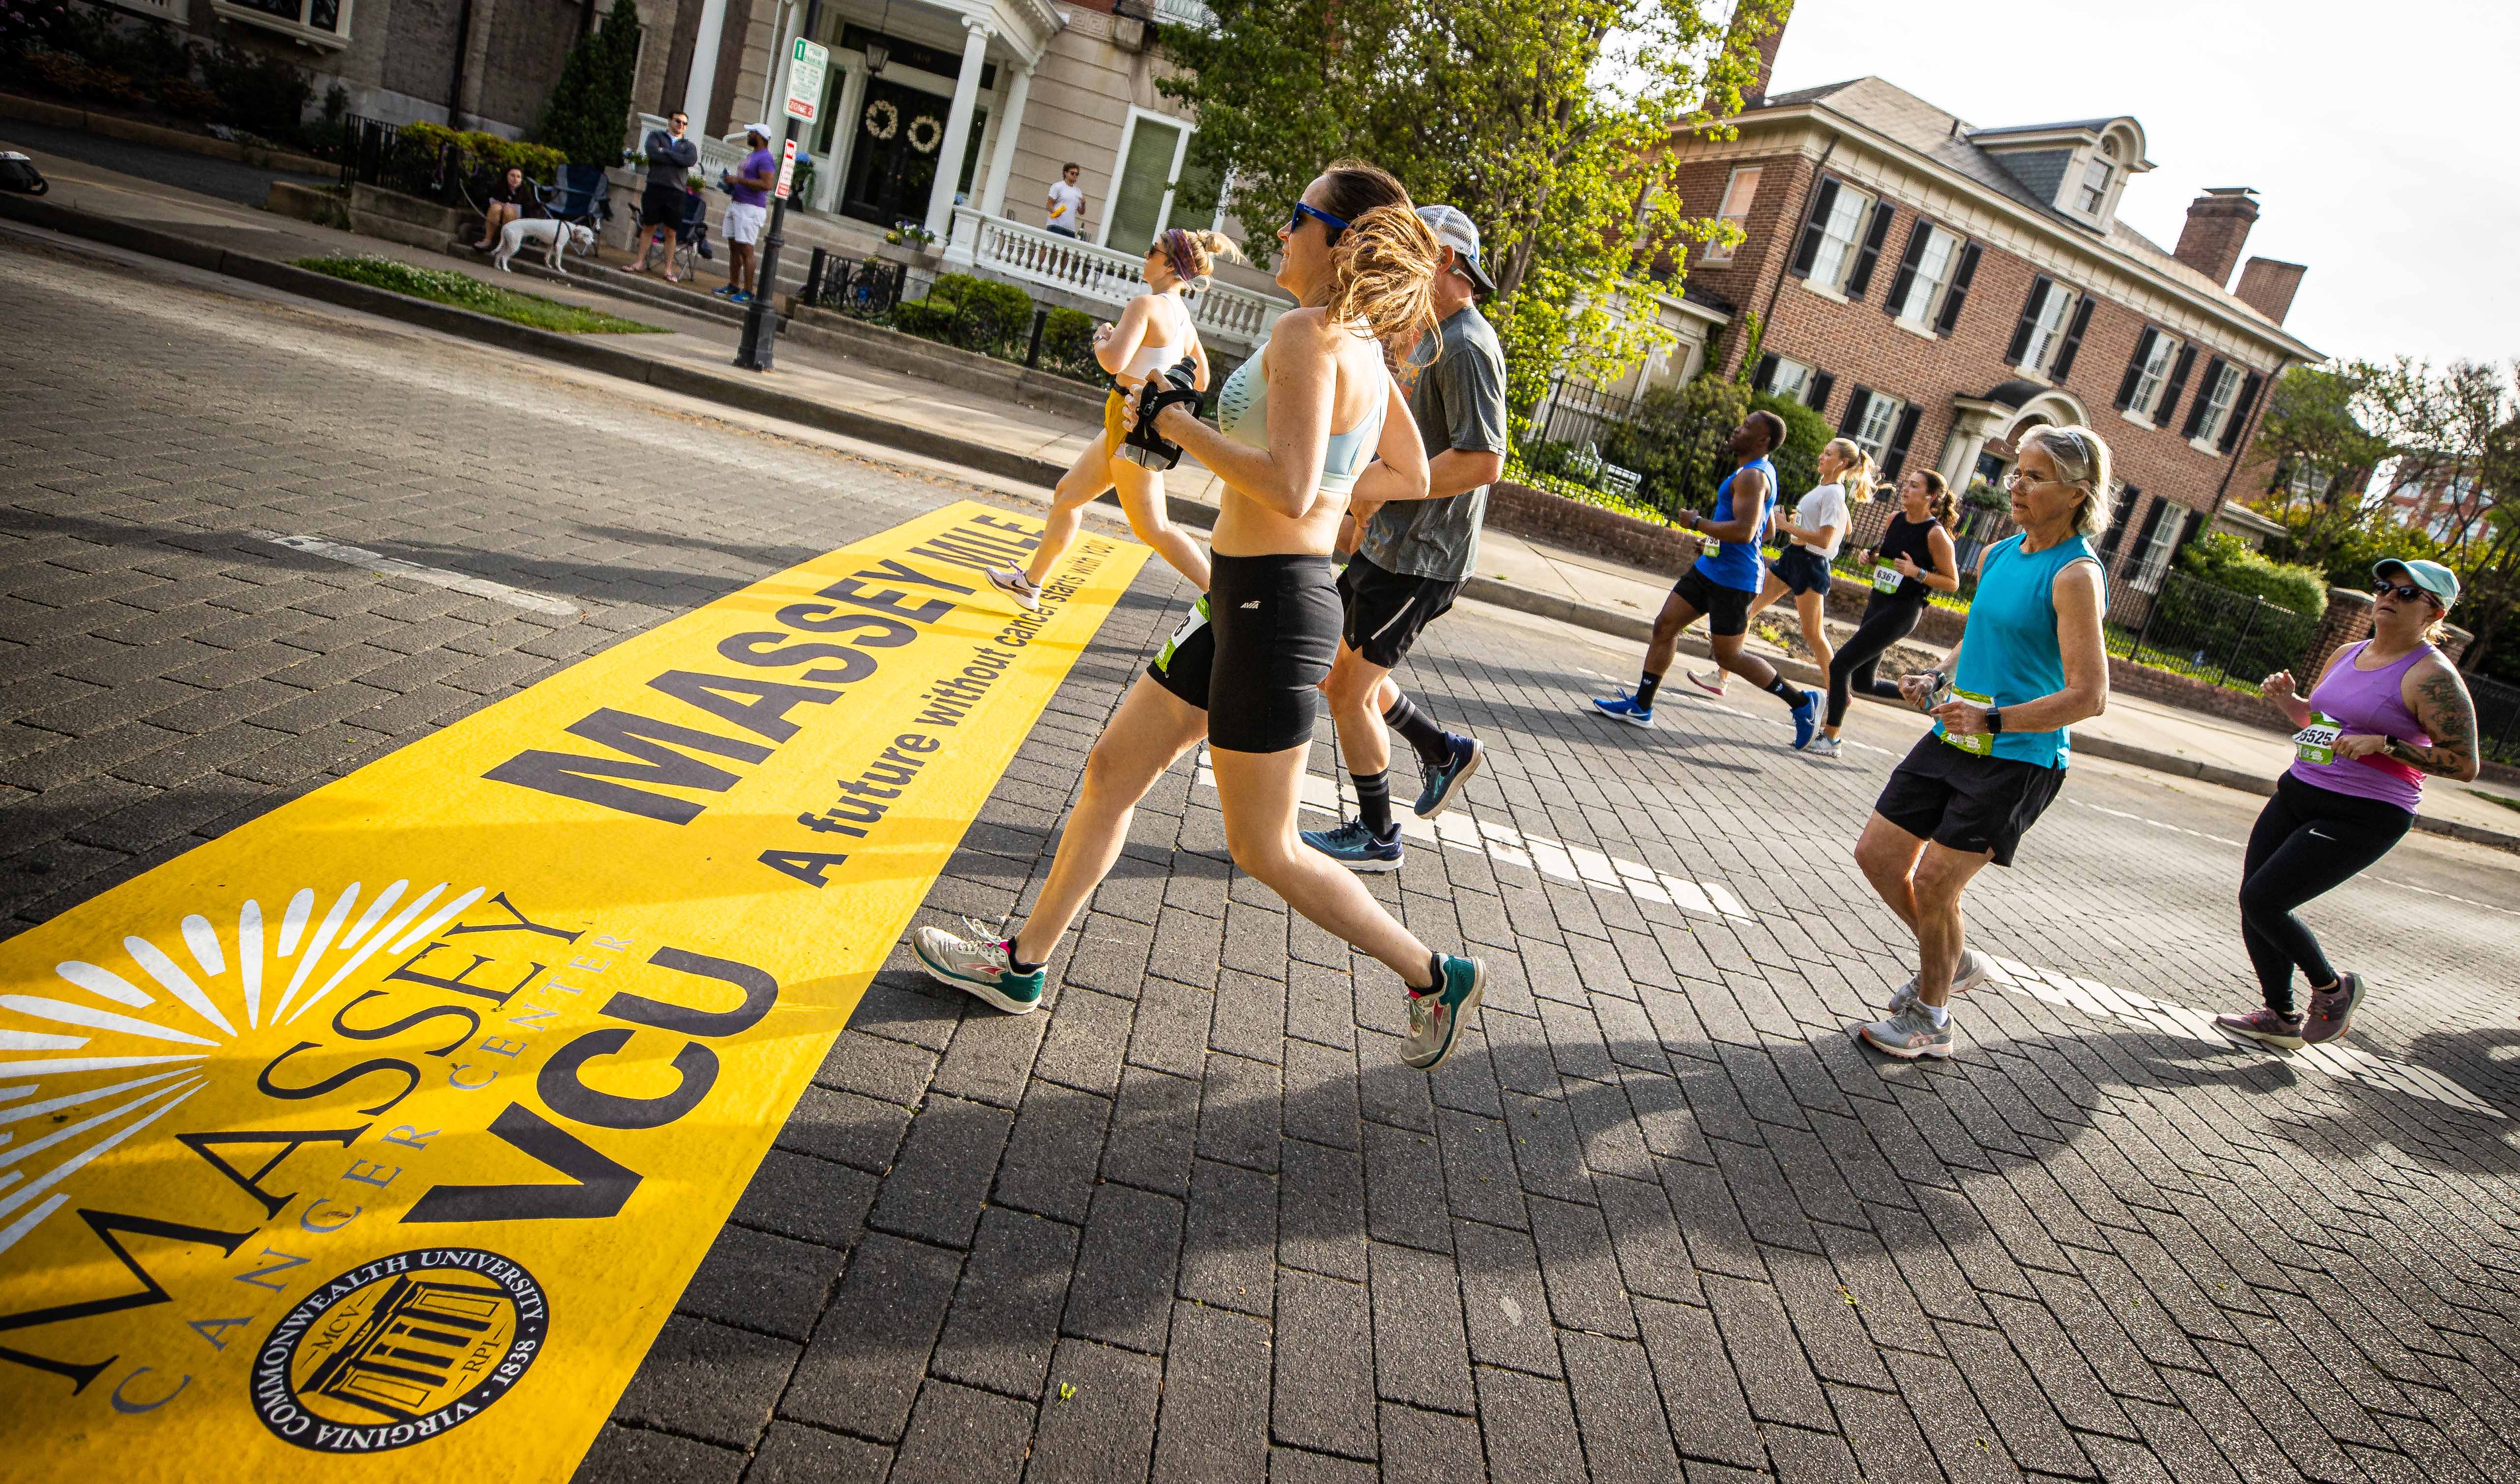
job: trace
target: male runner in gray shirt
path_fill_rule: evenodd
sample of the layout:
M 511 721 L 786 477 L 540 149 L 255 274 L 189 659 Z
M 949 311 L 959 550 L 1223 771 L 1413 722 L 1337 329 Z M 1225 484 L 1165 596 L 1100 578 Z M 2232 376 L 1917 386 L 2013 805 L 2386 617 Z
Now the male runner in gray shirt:
M 1474 300 L 1496 287 L 1481 265 L 1479 235 L 1465 214 L 1446 204 L 1417 208 L 1446 251 L 1432 290 L 1439 331 L 1419 346 L 1401 376 L 1428 455 L 1432 498 L 1354 511 L 1356 550 L 1338 582 L 1345 608 L 1341 648 L 1324 684 L 1362 816 L 1334 831 L 1303 832 L 1305 842 L 1357 872 L 1397 871 L 1404 851 L 1390 803 L 1388 727 L 1409 742 L 1421 762 L 1423 786 L 1413 812 L 1431 819 L 1450 806 L 1481 762 L 1482 746 L 1472 736 L 1450 734 L 1410 699 L 1389 677 L 1426 623 L 1447 610 L 1474 568 L 1488 487 L 1501 473 L 1508 445 L 1506 381 L 1501 346 Z

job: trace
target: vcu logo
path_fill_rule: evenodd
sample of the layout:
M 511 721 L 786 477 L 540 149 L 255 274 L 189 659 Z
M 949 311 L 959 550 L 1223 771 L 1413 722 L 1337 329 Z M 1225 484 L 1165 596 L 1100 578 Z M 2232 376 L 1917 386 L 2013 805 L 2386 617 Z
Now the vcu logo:
M 256 1357 L 251 1385 L 254 1410 L 272 1433 L 302 1448 L 331 1453 L 371 1453 L 404 1447 L 446 1431 L 490 1406 L 517 1383 L 542 1347 L 549 1313 L 544 1293 L 530 1274 L 510 1259 L 472 1248 L 423 1248 L 376 1260 L 320 1286 L 280 1321 Z

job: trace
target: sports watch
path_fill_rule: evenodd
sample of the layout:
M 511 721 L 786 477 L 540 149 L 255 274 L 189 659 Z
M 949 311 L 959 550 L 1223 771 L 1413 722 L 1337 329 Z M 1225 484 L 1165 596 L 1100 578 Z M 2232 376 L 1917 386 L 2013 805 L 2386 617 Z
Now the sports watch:
M 1989 705 L 1984 712 L 1984 720 L 1987 732 L 1991 735 L 2001 734 L 2003 730 L 2002 718 L 2000 706 Z

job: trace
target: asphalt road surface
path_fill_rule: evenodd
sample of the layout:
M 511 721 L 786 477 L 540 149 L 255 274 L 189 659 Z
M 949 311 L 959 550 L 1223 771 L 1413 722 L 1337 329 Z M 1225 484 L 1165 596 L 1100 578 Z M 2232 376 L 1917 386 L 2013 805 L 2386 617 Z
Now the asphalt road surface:
M 582 1468 L 584 1479 L 1854 1478 L 2520 1479 L 2520 858 L 2419 834 L 2310 913 L 2334 957 L 2376 987 L 2342 1054 L 2313 1064 L 2225 1047 L 2195 1017 L 2251 1003 L 2231 896 L 2255 798 L 2084 761 L 2010 871 L 1989 870 L 1970 897 L 1971 940 L 2008 967 L 1958 1007 L 1962 1054 L 1941 1067 L 1882 1066 L 1846 1033 L 1906 973 L 1904 938 L 1851 865 L 1851 841 L 1915 719 L 1861 705 L 1834 766 L 1794 756 L 1781 705 L 1743 687 L 1721 708 L 1674 694 L 1650 735 L 1584 715 L 1583 697 L 1633 679 L 1633 646 L 1468 607 L 1436 623 L 1401 676 L 1420 701 L 1493 749 L 1460 818 L 1373 889 L 1430 942 L 1485 956 L 1494 979 L 1478 1039 L 1433 1078 L 1398 1065 L 1399 987 L 1230 869 L 1213 792 L 1185 762 L 1142 808 L 1129 851 L 1058 963 L 1048 1012 L 1012 1020 L 933 989 L 901 957 L 877 980 Z M 0 239 L 0 921 L 19 931 L 635 631 L 970 490 L 430 334 L 16 238 Z M 1187 590 L 1151 563 L 1010 769 L 922 916 L 1001 916 L 1030 901 L 1095 728 L 1177 620 Z M 564 616 L 339 565 L 249 535 L 256 530 L 338 541 L 563 602 Z

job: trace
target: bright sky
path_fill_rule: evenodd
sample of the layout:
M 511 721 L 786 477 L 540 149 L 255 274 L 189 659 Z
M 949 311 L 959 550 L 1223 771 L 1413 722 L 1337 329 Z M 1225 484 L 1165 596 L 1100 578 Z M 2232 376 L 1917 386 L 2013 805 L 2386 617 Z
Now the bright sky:
M 2176 246 L 2187 204 L 2206 186 L 2254 186 L 2264 209 L 2244 251 L 2309 265 L 2286 328 L 2328 355 L 2381 359 L 2398 353 L 2504 362 L 2520 354 L 2520 292 L 2510 279 L 2520 256 L 2520 153 L 2509 148 L 2514 59 L 2520 59 L 2520 5 L 2508 0 L 2423 0 L 2376 10 L 2365 0 L 1798 0 L 1785 33 L 1773 93 L 1875 74 L 1982 128 L 2129 113 L 2142 124 L 2156 169 L 2132 181 L 2121 201 L 2120 217 L 2167 247 Z

